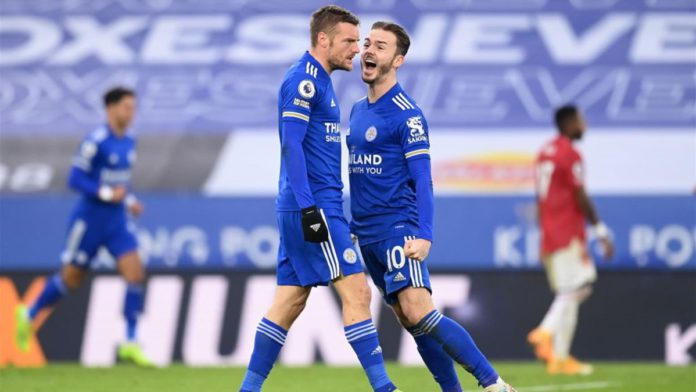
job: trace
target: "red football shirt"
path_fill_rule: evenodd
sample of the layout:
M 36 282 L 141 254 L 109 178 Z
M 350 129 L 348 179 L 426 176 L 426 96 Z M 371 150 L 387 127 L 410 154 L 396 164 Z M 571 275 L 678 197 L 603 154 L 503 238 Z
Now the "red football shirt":
M 575 196 L 576 190 L 583 185 L 584 179 L 582 158 L 567 137 L 559 136 L 544 145 L 537 158 L 536 165 L 536 188 L 542 234 L 542 254 L 546 255 L 568 245 L 574 237 L 584 241 L 585 237 L 585 216 Z

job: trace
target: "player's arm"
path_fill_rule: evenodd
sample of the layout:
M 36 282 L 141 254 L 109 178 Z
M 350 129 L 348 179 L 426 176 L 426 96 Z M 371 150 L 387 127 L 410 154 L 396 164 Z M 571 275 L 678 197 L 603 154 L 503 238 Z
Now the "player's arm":
M 407 242 L 405 248 L 406 256 L 421 261 L 428 256 L 433 238 L 433 228 L 434 200 L 428 137 L 427 124 L 423 118 L 411 117 L 399 126 L 404 155 L 407 161 L 410 177 L 415 187 L 419 226 L 418 239 Z
M 100 184 L 99 182 L 89 175 L 92 170 L 93 164 L 98 154 L 99 144 L 93 141 L 88 139 L 83 141 L 77 153 L 73 159 L 72 165 L 68 177 L 68 186 L 72 189 L 89 196 L 95 197 L 107 202 L 120 202 L 125 198 L 127 192 L 125 187 L 112 187 Z
M 296 200 L 301 210 L 302 224 L 304 239 L 310 242 L 323 242 L 328 240 L 328 229 L 322 215 L 317 206 L 309 185 L 306 158 L 303 147 L 303 142 L 307 134 L 312 105 L 316 94 L 316 88 L 312 82 L 308 80 L 290 81 L 284 85 L 282 94 L 283 104 L 281 116 L 281 153 L 283 157 L 289 182 Z M 300 95 L 300 91 L 314 91 L 311 95 L 305 92 L 305 96 Z M 311 83 L 311 87 L 307 87 L 307 83 Z M 307 88 L 311 90 L 301 90 Z
M 582 163 L 579 156 L 575 156 L 572 163 L 571 168 L 572 175 L 570 180 L 575 188 L 575 197 L 577 202 L 584 214 L 586 218 L 594 227 L 595 234 L 601 242 L 604 249 L 604 253 L 605 259 L 613 258 L 614 248 L 609 235 L 609 228 L 601 221 L 594 204 L 585 190 L 584 181 L 584 176 Z

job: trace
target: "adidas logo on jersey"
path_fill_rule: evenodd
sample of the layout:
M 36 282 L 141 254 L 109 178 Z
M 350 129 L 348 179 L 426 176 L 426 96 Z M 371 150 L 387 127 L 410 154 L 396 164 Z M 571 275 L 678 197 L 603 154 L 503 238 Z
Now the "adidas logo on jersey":
M 320 229 L 321 225 L 320 223 L 317 223 L 310 226 L 310 228 L 316 232 Z
M 398 272 L 396 276 L 393 278 L 393 282 L 401 282 L 407 280 L 401 272 Z

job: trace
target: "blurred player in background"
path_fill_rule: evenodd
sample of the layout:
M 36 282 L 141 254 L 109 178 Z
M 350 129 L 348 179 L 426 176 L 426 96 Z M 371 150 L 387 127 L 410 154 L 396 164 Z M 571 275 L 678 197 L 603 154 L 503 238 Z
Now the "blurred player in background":
M 359 53 L 359 20 L 348 11 L 336 6 L 326 6 L 316 11 L 311 18 L 311 50 L 303 55 L 288 71 L 279 92 L 279 133 L 282 153 L 278 195 L 276 205 L 280 236 L 277 275 L 278 285 L 273 304 L 258 325 L 253 353 L 240 390 L 246 392 L 260 391 L 285 341 L 287 332 L 304 307 L 313 286 L 333 284 L 342 300 L 343 317 L 346 337 L 359 359 L 374 391 L 385 392 L 397 390 L 386 373 L 376 329 L 372 321 L 369 307 L 371 293 L 362 267 L 353 246 L 348 225 L 343 215 L 342 202 L 340 114 L 338 104 L 329 74 L 335 70 L 352 70 L 354 56 Z
M 70 188 L 80 193 L 81 197 L 70 218 L 66 248 L 62 255 L 63 266 L 61 271 L 48 279 L 38 299 L 28 309 L 21 304 L 16 311 L 16 344 L 24 351 L 28 350 L 32 331 L 32 321 L 42 309 L 53 306 L 70 291 L 78 288 L 88 272 L 90 264 L 100 247 L 104 246 L 115 259 L 119 271 L 127 283 L 125 302 L 123 311 L 126 322 L 126 342 L 119 347 L 118 353 L 119 359 L 143 366 L 153 366 L 152 362 L 145 356 L 136 341 L 136 330 L 138 318 L 143 309 L 143 294 L 144 268 L 139 255 L 134 226 L 127 214 L 138 216 L 143 212 L 143 206 L 128 189 L 131 176 L 131 168 L 136 156 L 136 142 L 127 130 L 135 114 L 136 105 L 134 92 L 126 88 L 116 87 L 105 93 L 104 98 L 107 122 L 89 134 L 81 144 L 73 160 L 68 182 Z
M 591 295 L 592 284 L 596 279 L 596 268 L 588 252 L 585 231 L 585 219 L 589 220 L 603 247 L 605 259 L 610 259 L 614 253 L 607 226 L 601 222 L 594 206 L 584 189 L 584 169 L 580 154 L 573 146 L 573 142 L 582 139 L 586 126 L 582 115 L 576 107 L 571 105 L 559 108 L 555 114 L 555 122 L 559 132 L 558 136 L 543 146 L 536 161 L 536 189 L 542 237 L 542 258 L 551 288 L 555 295 L 555 299 L 540 325 L 528 334 L 528 341 L 533 347 L 538 358 L 547 363 L 547 371 L 552 374 L 585 375 L 593 372 L 592 365 L 580 362 L 569 354 L 576 329 L 579 305 Z
M 352 218 L 351 229 L 358 239 L 365 263 L 375 284 L 380 288 L 386 302 L 391 305 L 400 322 L 414 336 L 420 354 L 443 392 L 462 391 L 453 363 L 457 362 L 475 376 L 485 391 L 510 392 L 514 390 L 502 380 L 475 344 L 468 332 L 456 322 L 438 312 L 433 304 L 426 259 L 431 248 L 434 202 L 430 162 L 428 126 L 421 110 L 397 82 L 397 69 L 402 66 L 410 44 L 410 38 L 401 26 L 388 22 L 376 22 L 365 40 L 361 59 L 362 79 L 368 86 L 368 96 L 360 100 L 353 106 L 347 143 L 350 155 L 349 162 Z

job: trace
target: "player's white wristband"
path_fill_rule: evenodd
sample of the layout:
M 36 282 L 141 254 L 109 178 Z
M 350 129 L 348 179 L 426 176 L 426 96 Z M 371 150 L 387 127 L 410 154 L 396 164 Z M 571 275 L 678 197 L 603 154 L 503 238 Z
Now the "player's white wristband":
M 594 227 L 595 234 L 598 238 L 603 239 L 605 239 L 609 237 L 609 228 L 604 223 L 600 221 Z
M 137 198 L 133 194 L 129 194 L 125 197 L 124 202 L 127 207 L 131 207 L 132 206 L 137 202 Z
M 114 191 L 112 187 L 106 185 L 102 185 L 99 189 L 98 192 L 98 196 L 102 201 L 109 202 L 113 200 L 114 195 Z

